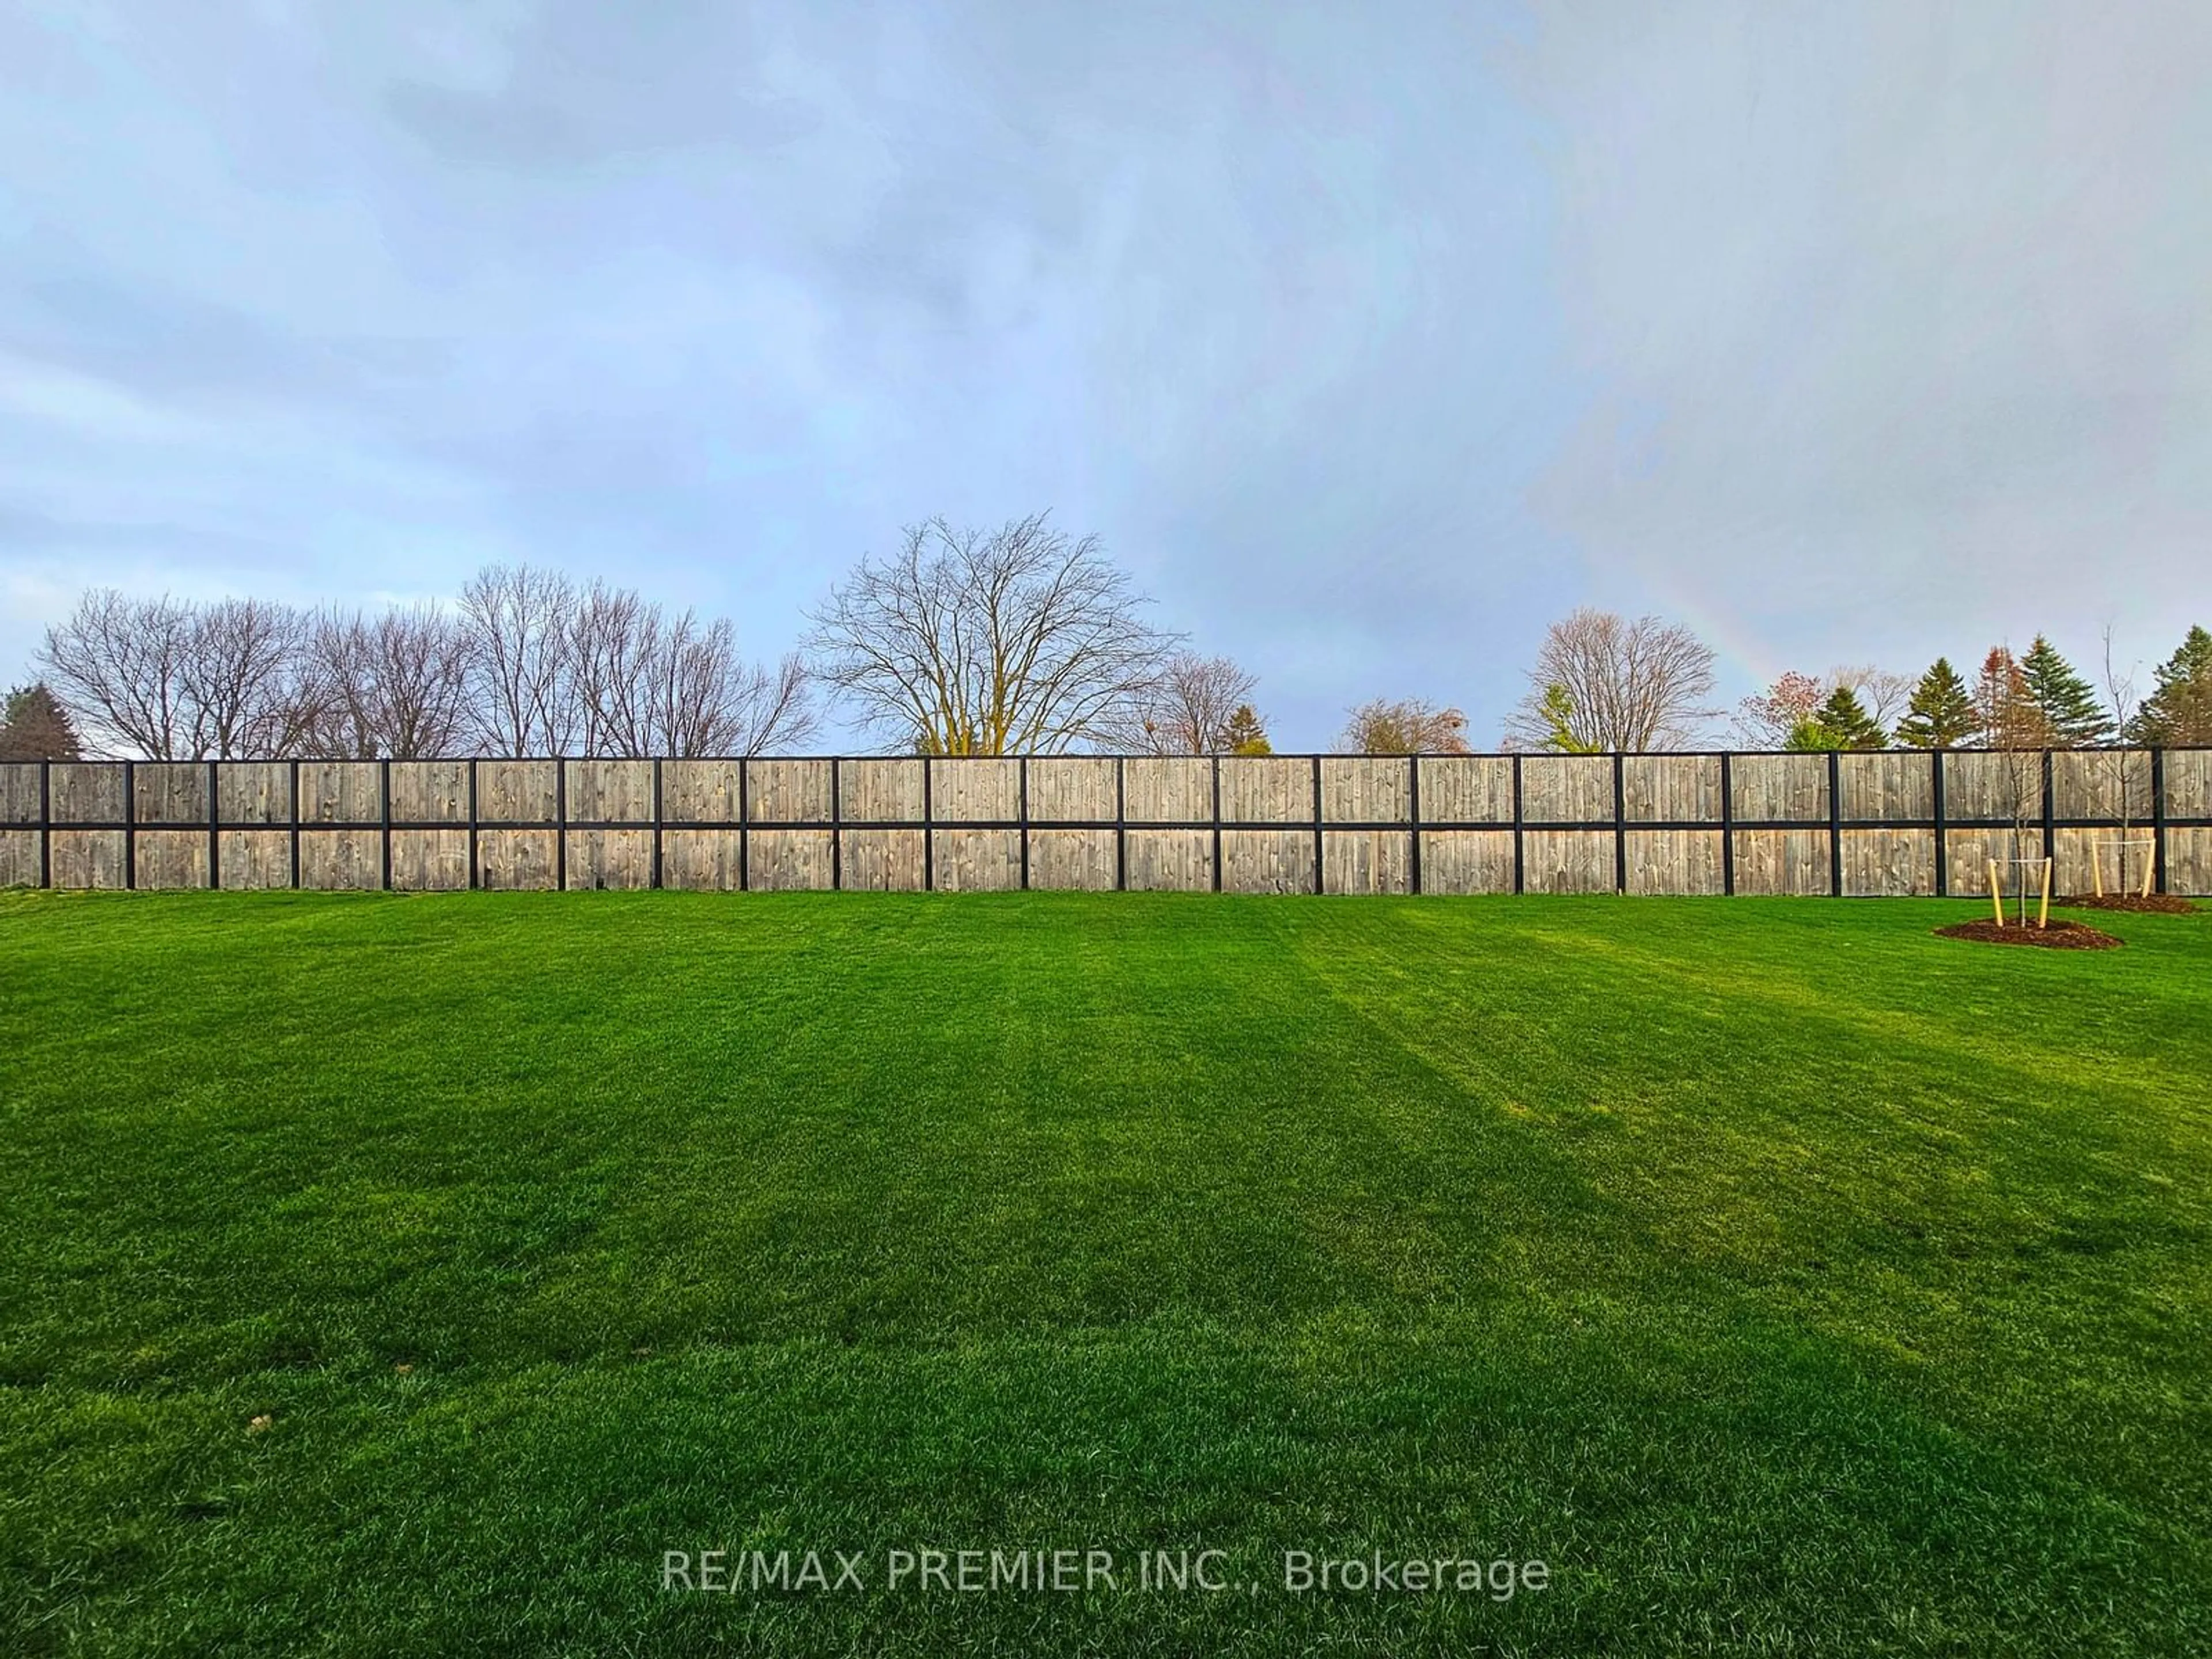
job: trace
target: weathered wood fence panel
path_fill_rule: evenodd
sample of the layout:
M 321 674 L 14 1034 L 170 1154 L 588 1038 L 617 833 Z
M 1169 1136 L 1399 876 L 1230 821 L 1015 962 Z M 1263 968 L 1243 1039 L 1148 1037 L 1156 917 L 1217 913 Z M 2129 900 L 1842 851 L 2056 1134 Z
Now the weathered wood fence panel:
M 1420 839 L 1424 892 L 1444 895 L 1510 894 L 1514 890 L 1516 836 L 1511 832 L 1454 830 L 1424 830 Z M 1425 766 L 1424 805 L 1427 799 Z
M 1032 823 L 1109 823 L 1115 817 L 1120 763 L 1110 757 L 1040 757 L 1030 761 L 1030 816 Z
M 1511 757 L 1424 757 L 1418 762 L 1423 823 L 1431 825 L 1509 823 L 1515 820 L 1514 763 Z
M 1406 757 L 1077 757 L 59 763 L 0 763 L 0 884 L 85 888 L 562 889 L 983 890 L 1048 889 L 1352 894 L 1588 893 L 1982 896 L 1990 862 L 2051 858 L 2058 890 L 2152 884 L 2171 893 L 2212 893 L 2212 750 L 2111 750 Z

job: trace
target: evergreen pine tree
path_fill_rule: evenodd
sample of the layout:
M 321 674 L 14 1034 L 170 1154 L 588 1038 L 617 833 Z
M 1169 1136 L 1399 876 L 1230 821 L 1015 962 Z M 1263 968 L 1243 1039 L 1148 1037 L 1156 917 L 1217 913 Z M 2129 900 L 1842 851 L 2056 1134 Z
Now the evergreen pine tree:
M 2111 734 L 2112 725 L 2090 684 L 2079 675 L 2046 638 L 2039 634 L 2020 663 L 2030 698 L 2049 731 L 2054 746 L 2076 748 L 2098 744 Z
M 1258 715 L 1250 704 L 1239 704 L 1224 724 L 1221 734 L 1221 747 L 1232 756 L 1266 756 L 1273 753 L 1272 746 Z
M 1887 735 L 1860 702 L 1855 691 L 1850 686 L 1835 686 L 1814 718 L 1835 738 L 1834 747 L 1853 750 L 1881 749 L 1887 746 Z
M 43 682 L 9 691 L 5 700 L 4 718 L 0 718 L 0 761 L 74 760 L 81 757 L 81 744 L 66 711 Z
M 1815 714 L 1803 717 L 1791 728 L 1784 742 L 1784 748 L 1790 752 L 1823 752 L 1846 747 L 1837 734 Z
M 2156 688 L 2145 701 L 2128 732 L 2132 741 L 2154 745 L 2182 746 L 2212 744 L 2212 635 L 2201 625 L 2193 627 L 2172 657 L 2154 671 Z
M 1917 683 L 1911 698 L 1907 717 L 1898 726 L 1895 735 L 1899 744 L 1917 749 L 1950 749 L 1973 736 L 1979 726 L 1967 686 L 1946 659 L 1940 656 Z
M 1989 652 L 1972 690 L 1978 738 L 1983 748 L 2016 751 L 2053 747 L 2053 734 L 2032 695 L 2022 665 L 2007 647 L 1998 646 Z

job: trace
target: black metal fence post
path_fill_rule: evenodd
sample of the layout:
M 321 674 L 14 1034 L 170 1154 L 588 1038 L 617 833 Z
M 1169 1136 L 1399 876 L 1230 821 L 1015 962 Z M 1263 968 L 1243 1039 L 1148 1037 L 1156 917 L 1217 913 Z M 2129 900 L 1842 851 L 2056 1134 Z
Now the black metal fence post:
M 741 757 L 738 762 L 738 868 L 740 892 L 750 890 L 750 842 L 749 760 Z
M 556 890 L 567 890 L 568 827 L 566 758 L 556 756 L 552 759 L 556 769 L 555 814 L 556 841 L 555 859 Z
M 1934 838 L 1934 883 L 1936 896 L 1948 897 L 1948 836 L 1944 750 L 1938 749 L 1930 751 L 1931 770 L 1931 802 Z
M 295 891 L 301 887 L 301 762 L 295 758 L 289 763 L 289 885 Z
M 1831 896 L 1841 897 L 1843 890 L 1841 853 L 1840 752 L 1831 749 L 1827 754 L 1828 833 Z
M 1223 887 L 1221 861 L 1222 851 L 1220 757 L 1217 754 L 1212 757 L 1212 891 L 1220 892 Z
M 1613 811 L 1616 893 L 1626 895 L 1627 882 L 1627 868 L 1626 839 L 1625 754 L 1617 749 L 1613 755 Z
M 1512 834 L 1512 891 L 1516 896 L 1524 893 L 1525 867 L 1523 813 L 1522 756 L 1516 751 L 1510 758 Z
M 1030 834 L 1029 759 L 1025 754 L 1018 761 L 1020 889 L 1029 890 L 1030 878 Z
M 934 891 L 933 843 L 934 836 L 933 810 L 933 761 L 928 755 L 920 758 L 922 780 L 923 891 Z
M 125 837 L 125 884 L 126 890 L 135 890 L 137 884 L 137 826 L 135 787 L 135 761 L 127 760 L 123 763 Z
M 1126 890 L 1126 849 L 1127 842 L 1125 775 L 1125 758 L 1117 755 L 1115 758 L 1115 890 Z
M 208 834 L 207 854 L 208 887 L 211 890 L 220 890 L 220 830 L 219 797 L 220 783 L 217 761 L 210 760 L 206 763 L 206 785 L 208 795 Z
M 839 758 L 832 757 L 830 760 L 830 853 L 832 890 L 842 890 L 842 798 L 840 766 Z
M 41 758 L 40 764 L 40 887 L 44 889 L 52 887 L 52 830 L 51 758 Z
M 1321 757 L 1317 754 L 1311 758 L 1311 774 L 1313 817 L 1314 890 L 1316 895 L 1325 894 L 1324 866 L 1324 820 L 1322 811 L 1322 765 Z
M 1421 835 L 1422 831 L 1419 785 L 1420 757 L 1416 753 L 1409 757 L 1409 867 L 1411 892 L 1418 896 L 1422 891 Z
M 650 888 L 657 890 L 662 887 L 663 831 L 662 760 L 657 757 L 651 762 L 651 811 L 652 814 Z
M 467 764 L 468 803 L 467 838 L 468 885 L 471 890 L 477 890 L 481 884 L 479 847 L 479 790 L 478 758 L 471 757 Z
M 2042 827 L 2045 859 L 2052 861 L 2055 872 L 2055 836 L 2054 753 L 2046 747 L 2042 755 Z
M 2167 793 L 2166 784 L 2164 748 L 2155 747 L 2152 750 L 2152 810 L 2154 833 L 2153 869 L 2154 892 L 2163 895 L 2167 891 L 2168 877 L 2167 859 Z
M 1735 890 L 1735 864 L 1733 784 L 1731 756 L 1724 750 L 1719 757 L 1720 767 L 1721 858 L 1724 896 L 1734 896 Z

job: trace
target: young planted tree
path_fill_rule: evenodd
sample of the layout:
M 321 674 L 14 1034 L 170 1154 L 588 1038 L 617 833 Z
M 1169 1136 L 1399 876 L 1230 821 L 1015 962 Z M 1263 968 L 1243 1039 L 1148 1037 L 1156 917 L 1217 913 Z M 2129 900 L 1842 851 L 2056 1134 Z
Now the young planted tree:
M 1949 749 L 1966 742 L 1981 730 L 1975 702 L 1965 682 L 1944 657 L 1939 657 L 1912 689 L 1906 714 L 1895 728 L 1896 741 L 1903 747 L 1931 750 Z
M 0 719 L 0 761 L 76 760 L 82 757 L 81 744 L 67 711 L 43 682 L 12 690 L 6 696 L 3 719 Z
M 1340 753 L 1376 755 L 1420 754 L 1465 754 L 1470 750 L 1464 737 L 1466 716 L 1456 708 L 1439 708 L 1418 698 L 1395 700 L 1376 699 L 1352 709 L 1336 746 Z
M 955 529 L 941 519 L 908 530 L 901 551 L 884 561 L 865 559 L 815 613 L 809 643 L 819 678 L 846 698 L 863 723 L 921 752 L 953 756 L 1060 751 L 1079 743 L 1109 743 L 1125 728 L 1132 705 L 1155 684 L 1166 653 L 1177 641 L 1145 621 L 1146 599 L 1104 556 L 1096 537 L 1073 538 L 1050 527 L 1042 514 L 1011 521 L 994 532 Z
M 2136 678 L 2133 669 L 2122 670 L 2115 655 L 2112 629 L 2108 623 L 2103 631 L 2103 688 L 2110 730 L 2123 735 L 2123 746 L 2100 750 L 2096 756 L 2096 769 L 2104 794 L 2117 821 L 2117 874 L 2120 893 L 2136 890 L 2130 878 L 2131 854 L 2137 867 L 2148 871 L 2154 860 L 2155 848 L 2136 848 L 2133 832 L 2137 784 L 2148 785 L 2148 757 L 2126 744 L 2125 736 L 2134 725 L 2137 709 Z M 2091 854 L 2095 872 L 2092 884 L 2101 890 L 2102 849 L 2096 845 L 2093 831 Z M 2141 856 L 2147 853 L 2154 856 L 2148 862 Z
M 2172 655 L 2154 671 L 2154 687 L 2128 726 L 2132 740 L 2152 746 L 2212 746 L 2212 634 L 2200 625 L 2192 628 Z
M 1983 747 L 2002 756 L 2001 796 L 2010 825 L 2008 862 L 2015 875 L 2015 896 L 2024 917 L 2027 890 L 2027 854 L 2028 824 L 2039 815 L 2042 784 L 2041 751 L 2051 745 L 2051 733 L 2020 662 L 2006 647 L 1997 647 L 1988 653 L 1975 686 L 1975 705 Z
M 1690 745 L 1717 712 L 1705 705 L 1715 684 L 1715 653 L 1689 630 L 1649 616 L 1632 621 L 1584 607 L 1551 626 L 1528 677 L 1528 688 L 1507 723 L 1508 738 L 1531 746 L 1548 746 L 1556 736 L 1554 714 L 1565 708 L 1568 737 L 1590 751 L 1663 750 Z M 1565 691 L 1563 705 L 1552 697 L 1555 686 Z
M 2110 736 L 2112 729 L 2095 690 L 2045 637 L 2038 634 L 2020 665 L 2028 694 L 2049 735 L 2049 746 L 2075 748 L 2093 746 Z

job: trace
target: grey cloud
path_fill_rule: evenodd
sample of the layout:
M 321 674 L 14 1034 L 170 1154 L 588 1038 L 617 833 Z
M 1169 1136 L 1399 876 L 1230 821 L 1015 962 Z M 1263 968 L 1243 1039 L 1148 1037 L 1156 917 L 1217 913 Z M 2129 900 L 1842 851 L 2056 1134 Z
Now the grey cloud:
M 0 504 L 11 512 L 0 564 L 102 579 L 103 533 L 144 574 L 143 530 L 161 526 L 174 569 L 357 591 L 438 592 L 478 557 L 531 556 L 736 611 L 757 649 L 781 649 L 832 573 L 931 512 L 985 522 L 1044 506 L 1105 539 L 1202 645 L 1248 657 L 1285 741 L 1323 742 L 1346 702 L 1403 690 L 1464 702 L 1488 735 L 1547 617 L 1573 602 L 1680 610 L 1726 634 L 1733 672 L 1879 656 L 1903 665 L 2045 622 L 2006 597 L 2083 571 L 2160 655 L 2177 605 L 2212 611 L 2201 556 L 2212 469 L 2212 351 L 2201 316 L 2212 228 L 2194 157 L 2212 152 L 2206 13 L 2151 1 L 2118 11 L 2054 5 L 1406 7 L 1377 21 L 1334 8 L 606 6 L 571 0 L 469 8 L 396 2 L 283 10 L 124 5 L 96 40 L 81 14 L 0 15 L 0 57 L 30 68 L 0 95 Z
M 2174 602 L 2212 609 L 2212 562 L 2184 556 L 2212 526 L 2204 465 L 2212 425 L 2212 337 L 2202 318 L 2212 260 L 2201 158 L 2212 150 L 2212 13 L 2188 5 L 1814 8 L 1723 4 L 1616 11 L 1608 27 L 1555 11 L 1528 54 L 1529 90 L 1559 125 L 1569 345 L 1603 389 L 1536 497 L 1543 512 L 1601 560 L 1665 592 L 1691 593 L 1769 645 L 1769 661 L 1811 660 L 1836 635 L 1923 656 L 1946 628 L 1954 655 L 2006 631 L 2072 628 L 2078 650 L 2105 614 L 2149 630 Z M 1641 430 L 1631 465 L 1615 431 L 1631 409 Z M 2039 598 L 2068 592 L 2063 616 Z M 2163 570 L 2161 597 L 2138 577 Z

